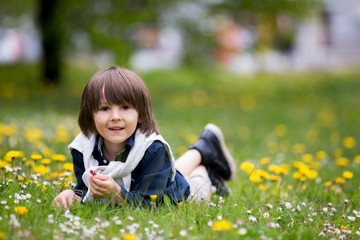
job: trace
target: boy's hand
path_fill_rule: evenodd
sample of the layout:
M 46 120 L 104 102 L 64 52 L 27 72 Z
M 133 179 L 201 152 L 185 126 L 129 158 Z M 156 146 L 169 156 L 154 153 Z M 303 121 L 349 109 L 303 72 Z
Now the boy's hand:
M 124 199 L 121 193 L 121 189 L 119 185 L 116 183 L 114 179 L 106 175 L 95 175 L 89 177 L 90 187 L 90 195 L 95 198 L 98 199 L 106 198 L 114 202 L 119 204 L 123 203 L 123 199 Z
M 63 207 L 64 209 L 68 209 L 70 208 L 68 207 L 73 205 L 74 198 L 75 199 L 79 202 L 81 201 L 81 197 L 75 194 L 73 190 L 68 189 L 61 192 L 61 193 L 56 196 L 52 202 L 56 207 Z

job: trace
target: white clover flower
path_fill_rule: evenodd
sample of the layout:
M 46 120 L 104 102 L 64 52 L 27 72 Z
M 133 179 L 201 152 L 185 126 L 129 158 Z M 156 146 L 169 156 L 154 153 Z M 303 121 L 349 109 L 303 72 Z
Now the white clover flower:
M 218 221 L 222 220 L 222 216 L 220 215 L 218 215 L 217 218 L 217 220 L 220 220 Z
M 328 206 L 332 207 L 330 206 L 332 206 L 334 205 L 330 202 L 329 201 Z
M 251 212 L 251 210 L 247 210 L 247 213 L 250 214 Z
M 354 210 L 353 211 L 354 215 L 358 215 L 359 214 L 358 211 Z
M 268 203 L 265 205 L 271 209 L 274 207 L 270 204 Z
M 335 212 L 338 210 L 335 208 L 331 208 L 332 211 Z
M 324 212 L 328 212 L 328 208 L 324 207 L 323 210 Z
M 349 200 L 348 199 L 344 199 L 344 203 L 348 203 Z
M 187 231 L 186 230 L 182 230 L 179 232 L 180 236 L 186 236 L 187 235 Z
M 308 221 L 313 222 L 313 219 L 311 218 L 308 219 L 310 220 Z
M 292 208 L 292 204 L 290 202 L 286 202 L 285 205 L 287 209 L 291 209 Z
M 247 233 L 247 229 L 245 228 L 239 228 L 238 232 L 240 236 L 241 235 L 245 235 Z
M 354 233 L 359 236 L 360 236 L 360 231 L 358 230 Z
M 305 207 L 306 207 L 306 203 L 304 202 L 302 202 L 301 205 Z
M 16 218 L 16 217 L 14 214 L 10 214 L 10 222 L 9 220 L 10 225 L 11 225 L 15 227 L 20 227 L 21 225 L 20 224 Z
M 249 221 L 252 222 L 256 222 L 257 221 L 256 217 L 255 217 L 251 215 L 249 217 Z
M 213 224 L 213 222 L 212 221 L 208 221 L 207 224 L 210 228 Z

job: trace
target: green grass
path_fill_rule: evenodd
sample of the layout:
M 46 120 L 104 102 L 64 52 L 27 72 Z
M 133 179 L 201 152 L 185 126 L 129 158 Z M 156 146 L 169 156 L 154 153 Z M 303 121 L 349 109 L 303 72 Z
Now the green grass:
M 37 82 L 39 66 L 11 66 L 0 68 L 0 163 L 10 165 L 12 173 L 0 167 L 0 239 L 74 239 L 129 238 L 153 239 L 157 237 L 168 239 L 261 239 L 288 239 L 341 238 L 354 239 L 358 237 L 360 214 L 359 198 L 360 162 L 359 156 L 360 132 L 360 88 L 359 73 L 315 73 L 280 75 L 268 75 L 262 74 L 252 77 L 235 76 L 220 69 L 197 69 L 183 68 L 175 70 L 140 74 L 148 86 L 152 98 L 154 111 L 163 136 L 171 145 L 176 157 L 183 153 L 188 145 L 195 141 L 206 123 L 212 122 L 222 127 L 228 146 L 239 166 L 236 178 L 228 183 L 232 191 L 232 196 L 223 199 L 213 195 L 210 203 L 195 204 L 190 203 L 177 207 L 168 203 L 153 211 L 123 206 L 114 207 L 96 202 L 90 205 L 76 204 L 69 212 L 52 208 L 51 201 L 70 181 L 54 174 L 65 172 L 64 163 L 51 160 L 53 154 L 64 154 L 71 163 L 66 147 L 79 130 L 76 119 L 82 90 L 88 80 L 97 68 L 82 69 L 66 68 L 61 86 L 45 88 Z M 244 161 L 257 167 L 249 172 L 253 178 L 262 169 L 271 176 L 267 177 L 261 176 L 258 183 L 239 167 Z M 51 159 L 48 171 L 43 175 L 41 159 L 36 162 L 30 158 L 32 153 L 40 153 L 42 157 Z M 22 155 L 7 163 L 6 156 L 10 150 L 20 151 Z M 15 212 L 15 206 L 25 206 L 28 212 L 21 216 Z M 347 170 L 354 174 L 353 178 L 345 179 L 342 174 Z M 225 231 L 214 231 L 218 223 Z M 271 164 L 284 172 L 272 171 Z M 320 151 L 326 153 L 325 157 L 317 157 Z M 35 167 L 28 166 L 30 161 L 35 162 Z M 264 165 L 264 158 L 268 158 L 270 162 Z M 300 173 L 303 178 L 296 178 L 296 173 Z M 317 174 L 315 178 L 311 176 L 310 171 Z M 341 161 L 346 163 L 339 167 Z

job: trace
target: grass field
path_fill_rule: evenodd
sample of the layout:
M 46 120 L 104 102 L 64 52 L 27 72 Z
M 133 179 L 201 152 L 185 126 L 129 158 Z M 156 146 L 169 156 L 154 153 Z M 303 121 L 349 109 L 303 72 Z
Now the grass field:
M 227 198 L 212 197 L 211 201 L 200 204 L 185 203 L 180 206 L 174 206 L 168 203 L 154 210 L 131 208 L 127 206 L 110 206 L 95 202 L 91 205 L 76 205 L 68 211 L 53 208 L 51 202 L 57 193 L 72 186 L 76 180 L 72 172 L 72 162 L 66 147 L 78 132 L 77 115 L 82 90 L 88 80 L 97 69 L 66 69 L 63 83 L 57 87 L 44 88 L 36 80 L 38 74 L 36 66 L 0 67 L 0 239 L 315 239 L 358 239 L 360 235 L 359 175 L 360 165 L 360 88 L 359 73 L 314 73 L 282 75 L 259 75 L 252 77 L 235 76 L 216 68 L 210 70 L 182 69 L 141 74 L 149 89 L 152 98 L 154 110 L 162 135 L 171 144 L 174 155 L 179 156 L 186 150 L 187 146 L 196 140 L 206 123 L 211 122 L 221 126 L 228 146 L 236 160 L 238 166 L 236 178 L 228 183 L 233 195 Z

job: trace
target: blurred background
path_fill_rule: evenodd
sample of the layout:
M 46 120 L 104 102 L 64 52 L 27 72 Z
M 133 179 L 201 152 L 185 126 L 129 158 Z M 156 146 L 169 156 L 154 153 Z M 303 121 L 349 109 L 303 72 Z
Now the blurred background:
M 2 145 L 0 155 L 11 149 L 17 148 L 32 152 L 43 152 L 50 147 L 55 152 L 66 152 L 66 145 L 78 131 L 76 120 L 82 90 L 93 73 L 102 68 L 119 65 L 135 70 L 146 82 L 153 100 L 154 110 L 163 134 L 178 149 L 177 154 L 183 152 L 187 144 L 195 141 L 203 126 L 210 121 L 222 126 L 238 157 L 274 154 L 287 149 L 299 142 L 307 142 L 315 149 L 324 148 L 332 151 L 347 135 L 358 136 L 359 129 L 358 108 L 360 101 L 359 81 L 360 51 L 360 0 L 192 0 L 134 0 L 130 1 L 116 0 L 0 0 L 0 141 Z M 285 141 L 277 138 L 290 137 Z
M 101 67 L 116 63 L 141 71 L 148 71 L 162 69 L 173 69 L 182 65 L 197 67 L 206 64 L 218 64 L 237 74 L 250 75 L 260 72 L 279 72 L 319 70 L 359 66 L 360 60 L 360 2 L 356 0 L 269 0 L 263 1 L 241 0 L 203 0 L 191 1 L 163 0 L 149 1 L 145 0 L 127 1 L 106 0 L 102 1 L 89 0 L 63 1 L 30 0 L 25 2 L 18 0 L 9 1 L 1 0 L 0 19 L 0 65 L 40 63 L 42 81 L 56 84 L 61 80 L 63 68 L 67 65 L 82 66 L 94 65 Z

